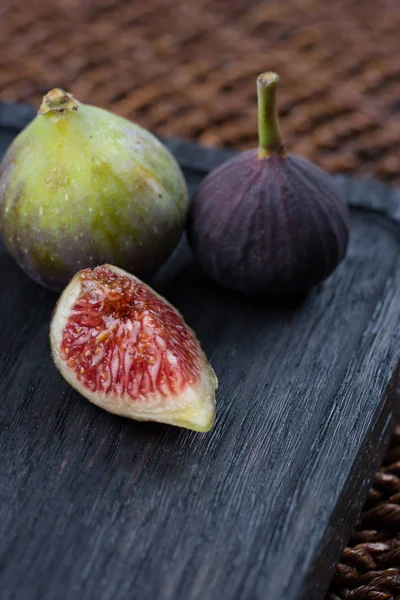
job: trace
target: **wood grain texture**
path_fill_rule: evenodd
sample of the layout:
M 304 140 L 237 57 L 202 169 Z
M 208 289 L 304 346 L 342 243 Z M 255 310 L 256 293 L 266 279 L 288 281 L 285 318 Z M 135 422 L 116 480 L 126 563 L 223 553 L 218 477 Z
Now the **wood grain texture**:
M 385 449 L 399 397 L 400 297 L 400 206 L 398 193 L 382 185 L 338 178 L 348 200 L 362 208 L 353 210 L 351 245 L 345 262 L 326 283 L 305 298 L 283 304 L 254 301 L 227 292 L 210 282 L 197 268 L 184 241 L 154 283 L 181 311 L 195 330 L 220 379 L 217 422 L 211 434 L 198 434 L 156 424 L 138 424 L 103 412 L 84 400 L 63 381 L 51 362 L 48 340 L 49 318 L 57 297 L 28 280 L 0 247 L 0 455 L 0 583 L 2 600 L 43 600 L 81 598 L 88 600 L 321 600 L 326 589 L 334 566 L 358 516 L 370 481 Z M 182 160 L 192 193 L 207 170 L 227 156 L 171 141 L 175 154 Z M 7 126 L 0 130 L 1 149 L 14 136 L 12 114 L 23 123 L 24 116 L 0 106 L 0 125 L 7 110 Z

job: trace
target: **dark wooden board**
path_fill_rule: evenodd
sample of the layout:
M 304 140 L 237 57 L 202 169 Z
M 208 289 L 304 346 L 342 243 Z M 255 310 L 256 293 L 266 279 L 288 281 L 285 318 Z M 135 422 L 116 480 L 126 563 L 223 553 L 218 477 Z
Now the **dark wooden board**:
M 0 248 L 0 487 L 0 587 L 2 600 L 94 599 L 117 600 L 322 600 L 336 562 L 360 511 L 371 476 L 381 460 L 390 433 L 399 398 L 400 298 L 400 193 L 381 184 L 337 178 L 353 209 L 351 243 L 346 260 L 329 280 L 302 302 L 271 304 L 230 294 L 209 281 L 197 268 L 184 242 L 155 285 L 179 308 L 198 335 L 220 379 L 217 422 L 211 434 L 199 434 L 155 424 L 140 424 L 107 414 L 81 398 L 62 380 L 51 362 L 48 340 L 49 317 L 57 297 L 30 281 Z M 192 144 L 168 141 L 185 170 L 192 192 L 209 168 L 225 159 L 229 153 L 203 149 Z M 0 152 L 32 115 L 30 108 L 0 105 Z

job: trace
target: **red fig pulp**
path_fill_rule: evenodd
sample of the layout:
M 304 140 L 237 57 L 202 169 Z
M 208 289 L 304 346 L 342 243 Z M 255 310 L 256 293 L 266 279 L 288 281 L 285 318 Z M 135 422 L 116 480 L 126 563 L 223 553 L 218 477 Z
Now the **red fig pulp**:
M 138 420 L 150 420 L 179 426 L 199 431 L 208 431 L 213 425 L 215 414 L 215 392 L 217 380 L 194 334 L 188 327 L 177 310 L 148 286 L 133 276 L 114 266 L 105 265 L 77 273 L 60 298 L 53 317 L 50 335 L 53 357 L 57 367 L 65 379 L 86 398 L 107 411 Z

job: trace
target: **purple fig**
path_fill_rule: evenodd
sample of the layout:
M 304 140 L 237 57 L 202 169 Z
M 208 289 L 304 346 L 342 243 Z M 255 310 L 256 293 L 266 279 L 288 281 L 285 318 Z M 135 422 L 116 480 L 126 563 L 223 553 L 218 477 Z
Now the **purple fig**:
M 347 205 L 331 177 L 319 167 L 301 157 L 287 153 L 280 131 L 277 114 L 277 88 L 279 79 L 277 74 L 269 72 L 259 76 L 257 82 L 259 118 L 259 148 L 241 153 L 209 174 L 202 183 L 189 208 L 188 235 L 191 246 L 203 269 L 216 281 L 224 286 L 251 295 L 276 296 L 303 293 L 329 276 L 345 255 L 349 236 L 349 214 Z

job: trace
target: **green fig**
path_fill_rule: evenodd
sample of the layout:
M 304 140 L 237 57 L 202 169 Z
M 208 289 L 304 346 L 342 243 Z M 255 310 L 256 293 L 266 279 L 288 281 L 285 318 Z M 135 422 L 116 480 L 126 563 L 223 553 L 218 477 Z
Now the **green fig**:
M 27 274 L 42 285 L 55 289 L 62 289 L 77 271 L 104 263 L 114 264 L 144 279 L 164 263 L 180 239 L 188 206 L 188 192 L 181 170 L 170 152 L 150 133 L 136 124 L 97 107 L 80 103 L 70 94 L 55 88 L 45 96 L 37 116 L 17 137 L 8 150 L 0 167 L 0 232 L 9 251 Z

